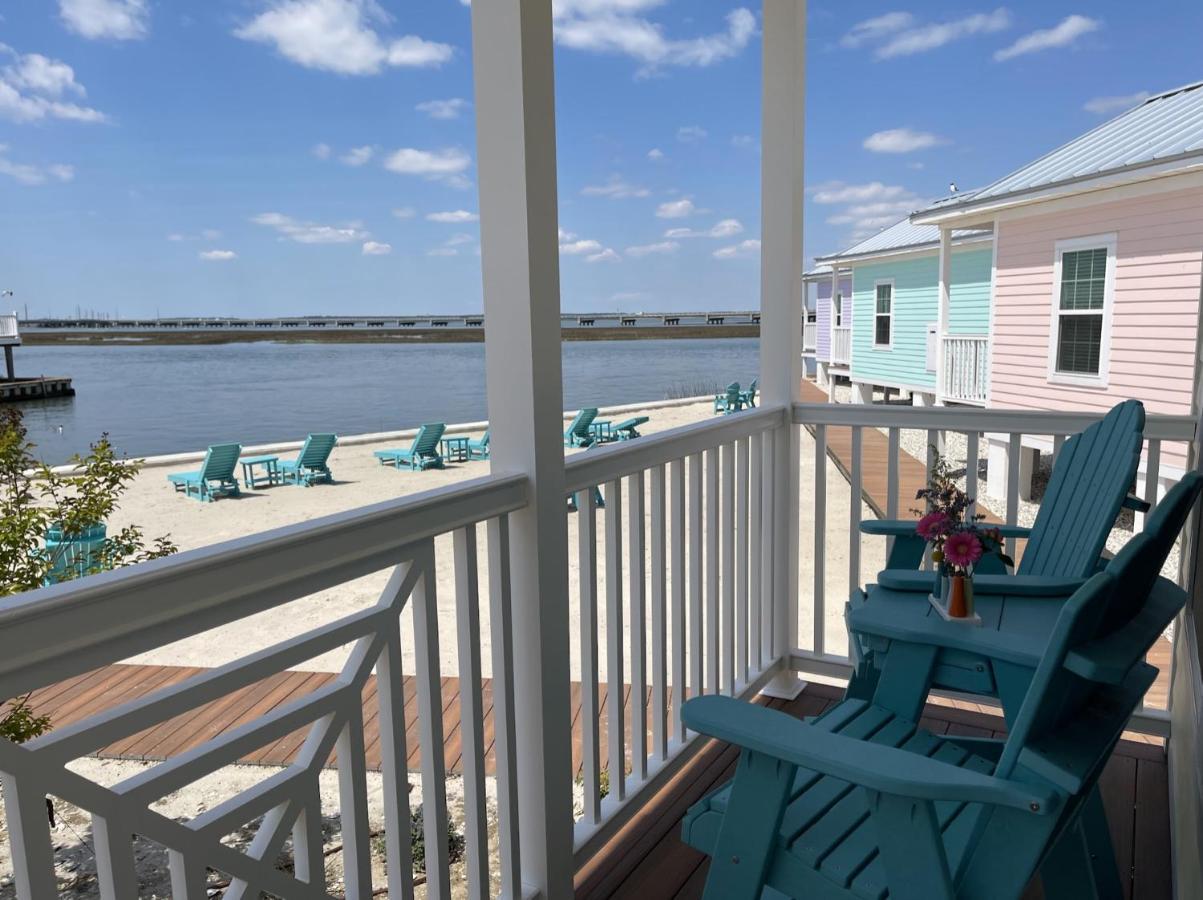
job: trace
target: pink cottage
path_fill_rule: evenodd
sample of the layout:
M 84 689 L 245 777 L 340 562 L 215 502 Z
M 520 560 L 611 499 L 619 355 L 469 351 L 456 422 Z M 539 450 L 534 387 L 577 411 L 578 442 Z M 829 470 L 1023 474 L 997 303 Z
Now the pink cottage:
M 960 196 L 913 215 L 915 224 L 937 225 L 946 236 L 953 229 L 986 226 L 994 230 L 988 407 L 1057 411 L 1099 411 L 1127 398 L 1142 398 L 1149 413 L 1199 415 L 1199 322 L 1203 299 L 1203 81 L 1154 96 L 1129 111 L 979 191 Z M 1177 480 L 1186 464 L 1186 447 L 1167 443 L 1153 462 L 1142 461 L 1142 479 L 1151 466 L 1160 485 Z M 1005 495 L 1007 472 L 1005 442 L 991 439 L 990 494 Z M 1033 454 L 1024 452 L 1020 464 L 1020 495 L 1029 492 Z M 1052 449 L 1034 439 L 1029 450 Z

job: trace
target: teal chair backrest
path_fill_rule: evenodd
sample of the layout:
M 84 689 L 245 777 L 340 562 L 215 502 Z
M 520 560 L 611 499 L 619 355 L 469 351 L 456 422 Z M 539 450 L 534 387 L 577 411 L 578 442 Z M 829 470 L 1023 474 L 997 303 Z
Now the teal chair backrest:
M 437 455 L 438 446 L 446 427 L 444 423 L 428 423 L 421 426 L 414 440 L 411 450 L 414 455 Z
M 490 442 L 490 430 L 486 429 L 479 441 L 478 446 L 482 448 L 488 447 Z
M 298 458 L 298 465 L 303 467 L 322 468 L 326 466 L 330 455 L 337 442 L 337 436 L 333 434 L 309 434 L 301 451 Z
M 569 427 L 567 434 L 577 437 L 587 437 L 589 433 L 592 423 L 598 414 L 598 408 L 583 408 L 576 414 Z
M 1074 818 L 1090 795 L 1126 724 L 1158 672 L 1144 661 L 1147 652 L 1187 601 L 1185 592 L 1158 574 L 1203 485 L 1203 480 L 1192 473 L 1171 491 L 1141 534 L 1133 538 L 1102 572 L 1094 576 L 1064 604 L 1030 688 L 1001 753 L 995 775 L 1059 789 L 1065 804 L 1056 816 L 1026 816 L 1023 812 L 999 807 L 980 807 L 975 813 L 976 849 L 962 857 L 957 875 L 958 896 L 1011 896 L 1003 882 L 1012 879 L 1013 896 L 1019 896 L 1032 870 L 1024 860 L 1038 861 L 1040 854 Z M 999 859 L 1000 848 L 1006 848 L 1009 864 Z
M 200 475 L 203 480 L 233 480 L 235 468 L 241 452 L 241 445 L 236 443 L 210 445 L 200 471 Z
M 1135 478 L 1141 454 L 1145 413 L 1140 401 L 1130 400 L 1117 405 L 1100 421 L 1067 440 L 1058 456 L 1018 569 L 1018 574 L 1084 579 L 1094 572 L 1106 541 Z

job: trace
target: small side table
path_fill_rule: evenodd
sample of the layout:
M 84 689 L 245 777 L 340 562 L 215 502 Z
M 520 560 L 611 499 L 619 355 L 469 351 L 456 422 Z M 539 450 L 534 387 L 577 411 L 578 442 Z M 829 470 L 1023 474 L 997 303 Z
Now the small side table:
M 590 427 L 590 433 L 596 443 L 607 443 L 615 439 L 615 435 L 612 431 L 612 422 L 608 420 L 602 421 L 594 421 Z
M 445 459 L 457 462 L 467 462 L 470 456 L 469 449 L 469 438 L 465 436 L 454 436 L 442 438 L 442 454 Z
M 264 484 L 270 486 L 282 482 L 278 467 L 278 456 L 262 456 L 244 457 L 240 459 L 242 467 L 244 486 L 251 490 Z M 257 466 L 263 468 L 263 474 L 256 475 L 255 470 Z

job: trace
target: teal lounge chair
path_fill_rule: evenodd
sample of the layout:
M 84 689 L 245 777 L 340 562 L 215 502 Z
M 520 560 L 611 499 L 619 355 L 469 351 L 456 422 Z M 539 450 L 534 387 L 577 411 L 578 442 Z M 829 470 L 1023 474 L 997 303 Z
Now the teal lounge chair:
M 285 484 L 290 482 L 307 486 L 320 481 L 333 483 L 332 473 L 328 466 L 329 457 L 337 442 L 337 436 L 333 434 L 309 434 L 296 460 L 283 461 L 278 465 Z
M 1198 493 L 1198 478 L 1159 505 L 1144 533 L 1132 539 L 1103 572 L 1094 576 L 1064 604 L 1007 738 L 941 736 L 924 729 L 913 711 L 894 708 L 892 691 L 881 690 L 870 700 L 846 699 L 808 723 L 780 712 L 718 695 L 692 699 L 682 709 L 687 727 L 742 748 L 733 781 L 689 809 L 683 824 L 683 840 L 711 857 L 704 897 L 743 900 L 782 896 L 810 900 L 857 900 L 888 897 L 892 900 L 1017 900 L 1038 871 L 1045 896 L 1062 900 L 1097 900 L 1124 896 L 1098 785 L 1100 773 L 1158 671 L 1143 658 L 1187 601 L 1186 593 L 1158 573 Z
M 649 417 L 643 416 L 628 419 L 620 423 L 612 428 L 611 433 L 613 435 L 612 440 L 622 441 L 635 439 L 641 436 L 637 428 L 643 425 L 650 421 Z
M 480 460 L 485 460 L 489 458 L 490 452 L 490 430 L 486 429 L 483 435 L 478 439 L 469 439 L 468 446 L 469 459 Z
M 210 446 L 200 469 L 196 471 L 170 474 L 167 477 L 177 492 L 183 492 L 187 496 L 195 496 L 199 501 L 210 502 L 220 496 L 238 496 L 240 492 L 235 474 L 235 470 L 241 450 L 241 445 L 233 443 Z
M 598 413 L 598 408 L 582 408 L 576 415 L 570 424 L 564 435 L 565 446 L 572 447 L 589 447 L 596 441 L 591 433 L 591 427 Z
M 390 464 L 397 468 L 406 465 L 412 470 L 421 470 L 444 467 L 443 459 L 440 453 L 440 442 L 446 426 L 442 423 L 423 424 L 416 435 L 410 448 L 374 451 L 374 456 L 384 465 Z
M 753 379 L 748 390 L 740 393 L 740 401 L 743 407 L 754 408 L 756 404 L 755 400 L 758 389 L 758 379 Z
M 738 382 L 733 382 L 726 387 L 724 394 L 716 395 L 714 399 L 714 413 L 722 413 L 727 414 L 739 411 L 742 407 L 742 393 Z

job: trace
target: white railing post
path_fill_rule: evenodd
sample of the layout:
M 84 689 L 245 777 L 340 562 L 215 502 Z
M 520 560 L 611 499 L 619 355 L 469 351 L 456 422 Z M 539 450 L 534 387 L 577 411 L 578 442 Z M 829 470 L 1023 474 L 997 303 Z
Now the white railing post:
M 801 401 L 801 331 L 796 324 L 803 312 L 803 241 L 806 0 L 765 0 L 763 10 L 761 341 L 761 388 L 765 405 L 786 405 Z M 771 478 L 775 497 L 772 522 L 773 569 L 771 585 L 761 585 L 771 598 L 773 658 L 787 657 L 798 642 L 797 600 L 798 588 L 800 447 L 797 427 L 788 420 L 772 432 L 775 448 Z M 796 696 L 803 684 L 788 670 L 781 673 L 765 690 L 775 696 Z M 834 285 L 838 287 L 838 267 L 834 267 Z
M 951 229 L 940 227 L 938 287 L 938 307 L 936 400 L 938 404 L 949 393 L 948 376 L 948 356 L 945 341 L 948 331 L 950 296 L 951 258 Z
M 510 516 L 516 742 L 518 774 L 520 857 L 525 888 L 549 897 L 569 896 L 573 879 L 573 848 L 569 645 L 568 566 L 562 412 L 554 80 L 551 0 L 493 0 L 472 5 L 472 19 L 487 384 L 493 472 L 524 473 L 529 479 L 528 505 Z

